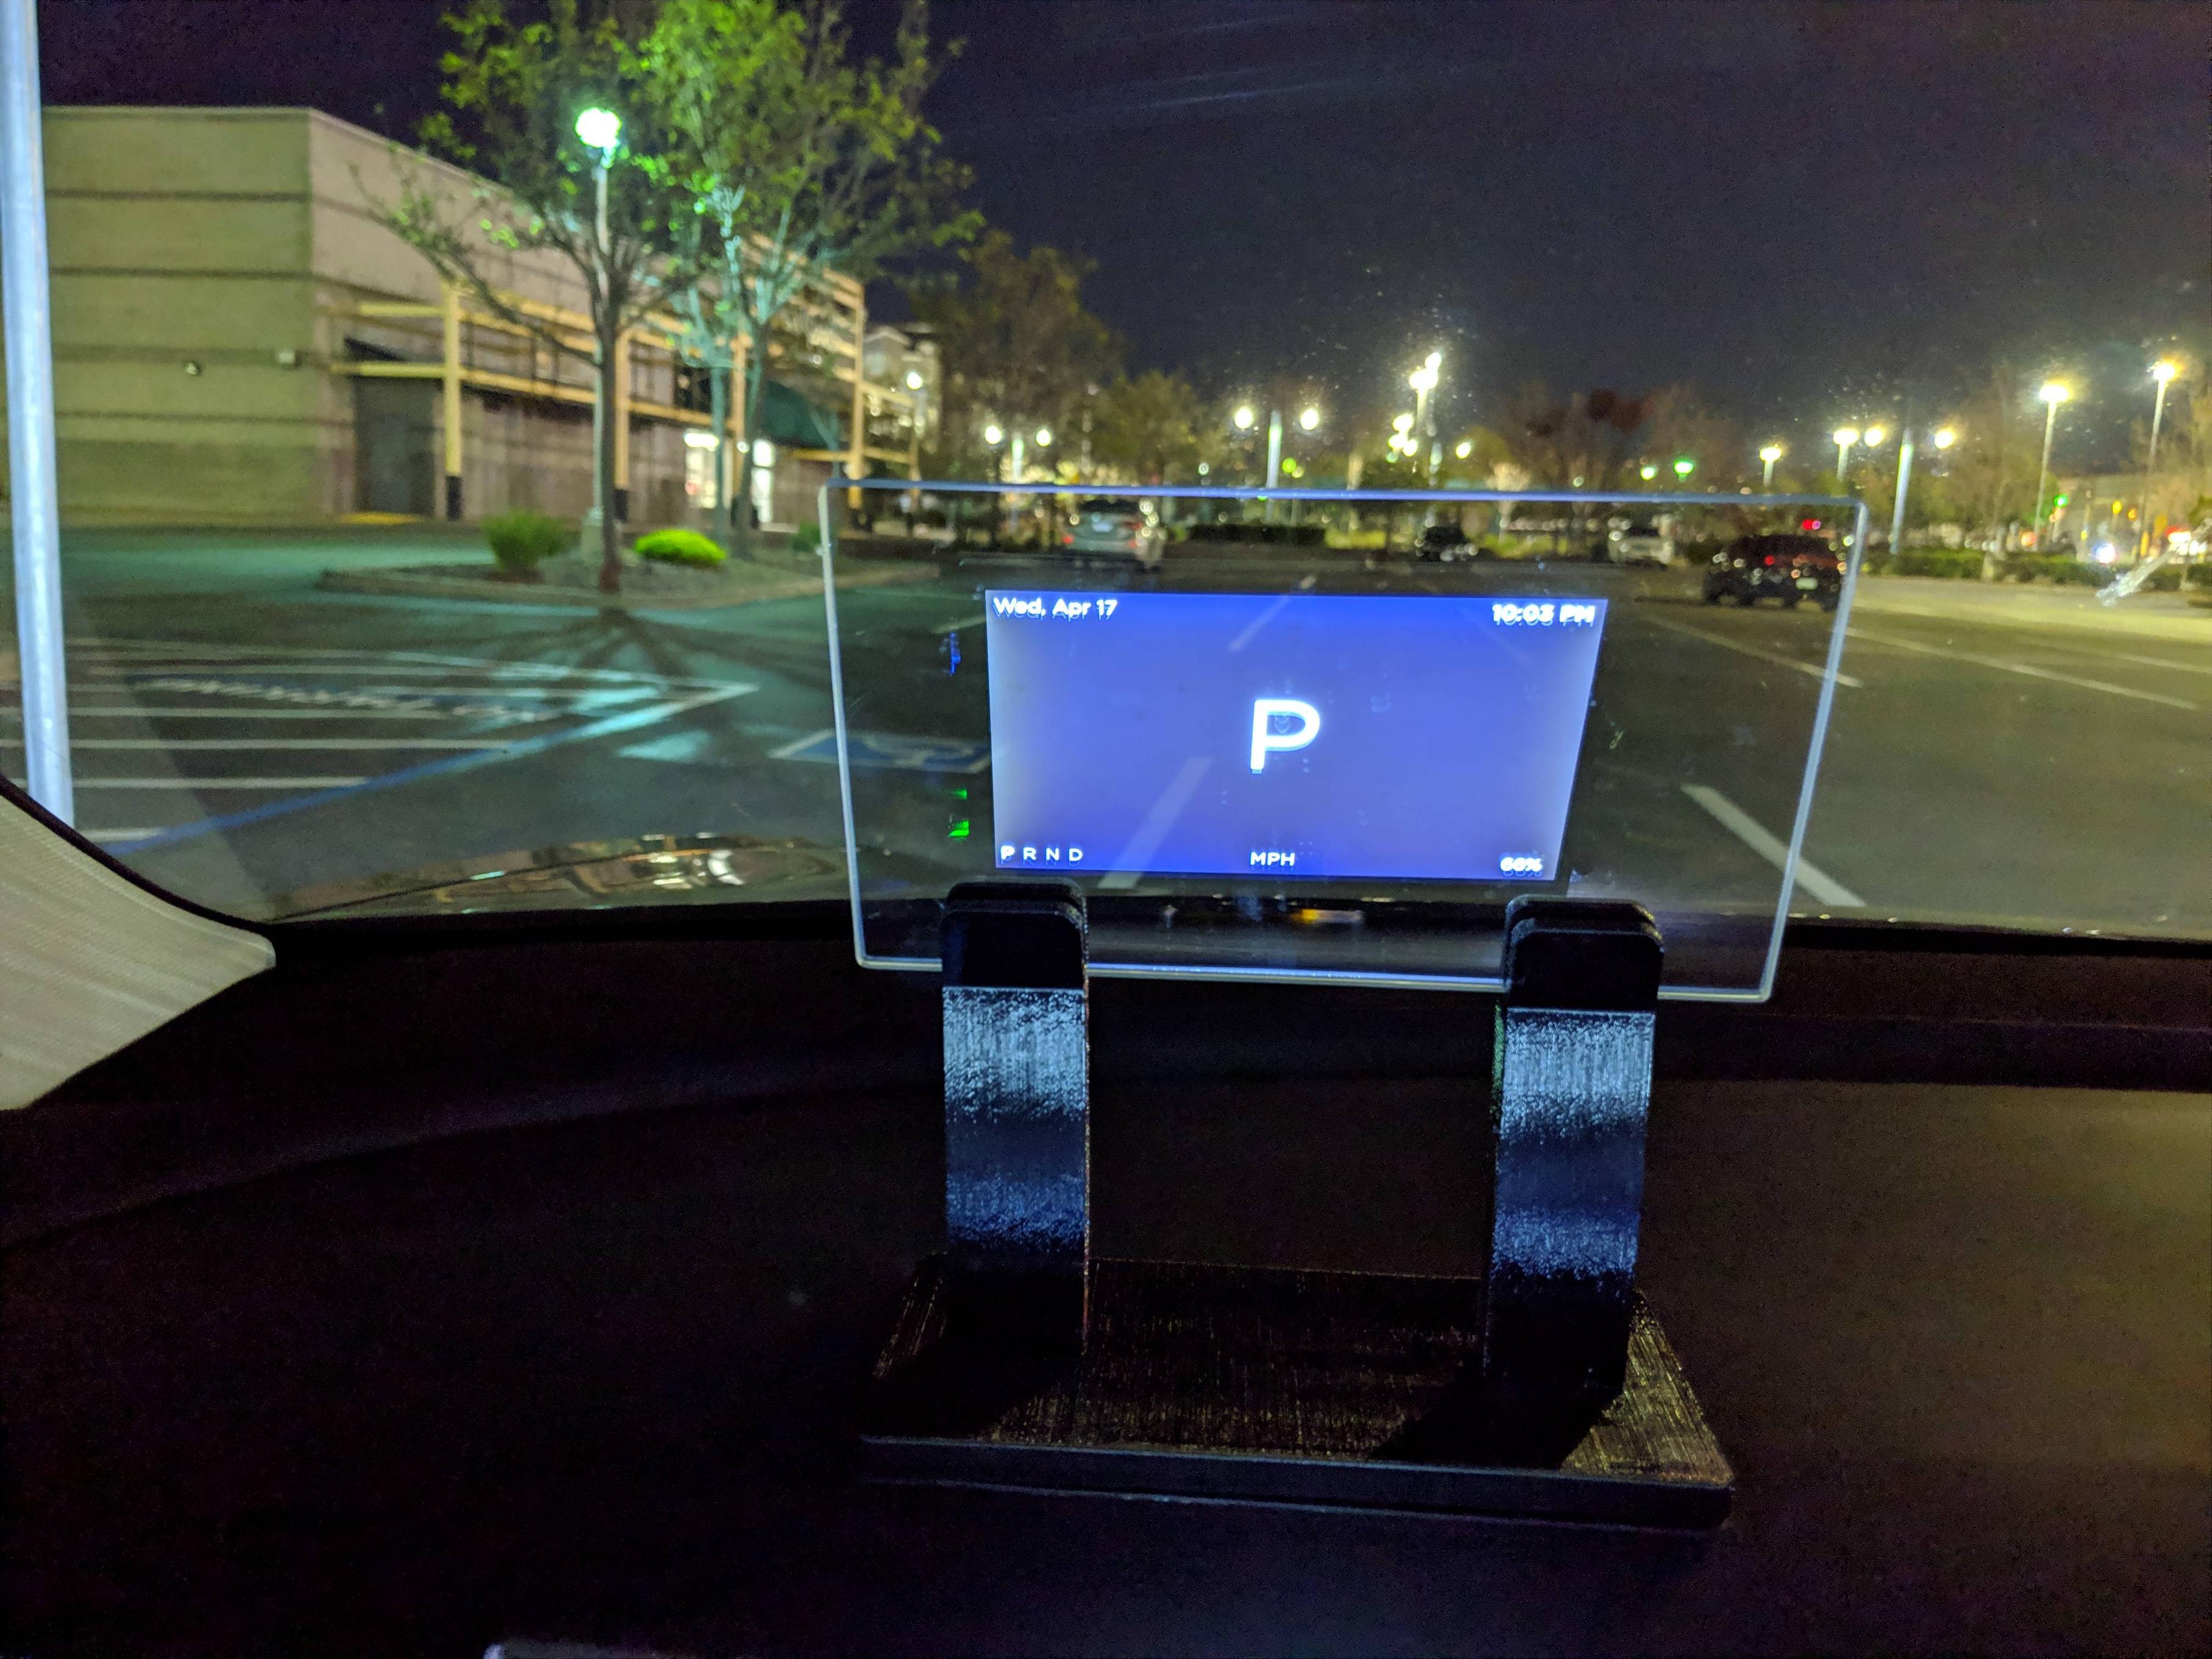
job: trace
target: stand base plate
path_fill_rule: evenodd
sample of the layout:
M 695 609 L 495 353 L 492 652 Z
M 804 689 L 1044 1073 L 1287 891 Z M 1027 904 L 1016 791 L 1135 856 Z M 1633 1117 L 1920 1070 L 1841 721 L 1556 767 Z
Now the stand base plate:
M 878 1363 L 863 1438 L 864 1468 L 871 1479 L 1135 1496 L 1346 1506 L 1674 1528 L 1717 1527 L 1729 1510 L 1734 1480 L 1658 1323 L 1638 1299 L 1624 1391 L 1601 1412 L 1507 1413 L 1467 1379 L 1476 1352 L 1480 1285 L 1473 1280 L 1115 1260 L 1093 1261 L 1089 1348 L 1079 1361 L 1032 1360 L 945 1339 L 946 1272 L 933 1258 L 910 1285 L 896 1332 Z

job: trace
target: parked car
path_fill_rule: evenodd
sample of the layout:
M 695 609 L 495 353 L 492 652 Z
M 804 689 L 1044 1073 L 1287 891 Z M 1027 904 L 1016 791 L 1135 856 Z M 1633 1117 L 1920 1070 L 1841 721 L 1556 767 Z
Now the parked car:
M 1424 526 L 1415 544 L 1415 555 L 1418 559 L 1431 562 L 1448 562 L 1476 557 L 1477 552 L 1462 527 L 1457 522 L 1446 521 Z
M 1665 568 L 1674 564 L 1677 552 L 1673 533 L 1653 520 L 1616 520 L 1608 532 L 1605 557 L 1623 564 L 1645 564 Z
M 1102 556 L 1131 557 L 1147 568 L 1158 566 L 1163 557 L 1166 538 L 1164 529 L 1152 502 L 1134 499 L 1097 497 L 1079 501 L 1060 538 L 1062 548 L 1079 556 Z
M 1748 607 L 1762 598 L 1776 598 L 1788 609 L 1811 597 L 1825 610 L 1835 610 L 1841 592 L 1842 560 L 1822 538 L 1801 534 L 1742 536 L 1715 555 L 1703 580 L 1704 601 L 1717 605 L 1726 598 Z

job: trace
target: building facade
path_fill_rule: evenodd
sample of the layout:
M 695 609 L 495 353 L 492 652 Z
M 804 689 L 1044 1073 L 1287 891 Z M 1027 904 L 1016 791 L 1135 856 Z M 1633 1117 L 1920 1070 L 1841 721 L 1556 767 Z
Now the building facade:
M 483 181 L 316 111 L 299 109 L 52 108 L 45 116 L 59 482 L 67 524 L 307 525 L 368 518 L 479 518 L 518 507 L 576 518 L 590 507 L 592 370 L 585 298 L 574 273 L 550 254 L 480 250 L 500 307 L 450 284 L 380 221 L 405 176 L 448 198 L 464 218 Z M 798 303 L 799 362 L 777 358 L 753 453 L 767 466 L 754 498 L 768 520 L 806 517 L 831 466 L 905 472 L 912 447 L 883 442 L 918 404 L 904 380 L 869 381 L 865 292 L 856 282 L 826 273 Z M 635 527 L 694 522 L 714 502 L 732 470 L 713 446 L 705 373 L 689 359 L 678 319 L 655 317 L 628 336 L 615 364 L 617 501 Z M 534 331 L 498 313 L 526 313 Z

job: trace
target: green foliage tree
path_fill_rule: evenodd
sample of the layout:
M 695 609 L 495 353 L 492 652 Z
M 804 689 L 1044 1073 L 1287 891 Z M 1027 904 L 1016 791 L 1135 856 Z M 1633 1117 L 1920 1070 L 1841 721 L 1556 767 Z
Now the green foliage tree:
M 1199 393 L 1182 377 L 1155 370 L 1112 382 L 1100 394 L 1093 416 L 1092 450 L 1097 462 L 1133 483 L 1193 482 L 1202 450 L 1199 432 L 1204 416 Z
M 866 281 L 894 256 L 963 240 L 975 234 L 978 218 L 951 205 L 969 175 L 942 153 L 939 134 L 922 118 L 921 100 L 957 47 L 932 52 L 926 0 L 906 0 L 889 59 L 855 62 L 838 0 L 781 5 L 774 0 L 665 0 L 650 32 L 625 65 L 662 115 L 672 143 L 648 170 L 688 204 L 676 240 L 684 262 L 712 272 L 686 299 L 696 350 L 724 387 L 732 366 L 726 343 L 734 335 L 746 339 L 743 431 L 755 434 L 779 338 L 808 339 L 807 292 L 826 270 Z M 748 498 L 751 444 L 740 446 L 732 501 Z M 744 515 L 733 514 L 731 535 L 741 548 L 746 541 Z
M 1081 304 L 1080 283 L 1092 268 L 1089 262 L 1042 246 L 1019 254 L 1006 233 L 989 230 L 963 253 L 963 270 L 953 278 L 917 284 L 911 292 L 915 316 L 935 331 L 945 365 L 941 436 L 936 458 L 957 477 L 984 476 L 996 459 L 981 436 L 986 422 L 995 422 L 1009 433 L 1070 425 L 1088 386 L 1109 380 L 1121 352 L 1112 332 Z
M 574 272 L 586 295 L 596 383 L 593 463 L 595 502 L 611 503 L 615 433 L 608 406 L 610 372 L 622 335 L 647 315 L 684 295 L 700 274 L 674 234 L 690 202 L 638 157 L 653 153 L 667 137 L 635 73 L 616 0 L 604 0 L 587 12 L 580 0 L 549 0 L 542 19 L 518 23 L 501 0 L 472 0 L 445 20 L 456 41 L 441 60 L 443 110 L 423 121 L 418 133 L 426 150 L 475 171 L 486 180 L 465 212 L 422 167 L 399 156 L 397 198 L 371 203 L 386 223 L 484 307 L 562 353 L 577 352 L 576 337 L 535 308 L 521 307 L 492 279 L 494 265 L 502 253 L 548 253 Z M 607 167 L 604 228 L 597 213 L 599 154 L 583 146 L 574 128 L 579 112 L 598 104 L 623 118 L 623 143 Z M 611 508 L 599 515 L 600 586 L 612 592 L 621 585 L 616 516 Z

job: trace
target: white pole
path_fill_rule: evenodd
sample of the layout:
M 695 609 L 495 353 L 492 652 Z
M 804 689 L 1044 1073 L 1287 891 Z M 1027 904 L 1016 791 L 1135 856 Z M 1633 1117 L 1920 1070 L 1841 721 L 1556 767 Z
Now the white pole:
M 1279 488 L 1283 438 L 1283 416 L 1279 406 L 1271 410 L 1268 440 L 1267 463 L 1267 488 L 1271 493 Z M 1272 494 L 1265 505 L 1264 518 L 1270 524 L 1274 521 L 1276 507 Z
M 2039 556 L 2045 552 L 2043 521 L 2044 504 L 2049 479 L 2050 464 L 2057 398 L 2046 399 L 2046 427 L 2044 437 L 2037 494 L 2034 521 L 2032 526 L 2035 537 L 2034 548 Z
M 2150 501 L 2163 407 L 2171 375 L 2158 379 L 2154 416 L 2145 470 L 2142 512 L 2142 526 L 2137 555 L 2139 560 L 2153 550 L 2148 541 L 2153 531 Z
M 1893 570 L 1902 550 L 1907 496 L 1910 486 L 1914 451 L 1914 443 L 1909 408 L 1901 432 L 1899 466 L 1889 544 L 1889 556 Z
M 31 797 L 65 823 L 74 821 L 59 560 L 52 336 L 35 0 L 0 0 L 0 280 L 4 299 L 14 562 L 27 779 Z

